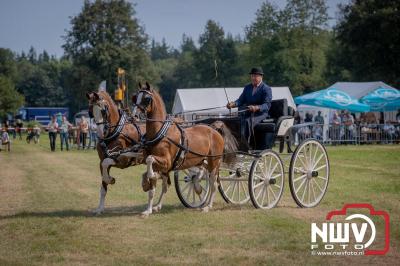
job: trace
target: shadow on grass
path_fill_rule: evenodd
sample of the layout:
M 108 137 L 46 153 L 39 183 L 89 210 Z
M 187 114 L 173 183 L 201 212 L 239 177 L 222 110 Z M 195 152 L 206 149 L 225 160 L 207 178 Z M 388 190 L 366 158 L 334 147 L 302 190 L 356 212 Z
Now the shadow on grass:
M 81 217 L 100 218 L 137 216 L 138 218 L 146 208 L 148 204 L 141 204 L 143 205 L 111 207 L 105 209 L 101 215 L 97 215 L 91 211 L 94 209 L 68 209 L 44 211 L 24 211 L 13 214 L 5 215 L 0 215 L 0 220 L 5 220 L 19 218 L 29 218 L 33 217 L 42 218 L 50 218 L 54 217 L 58 218 Z M 257 210 L 250 204 L 238 205 L 222 203 L 220 204 L 216 204 L 210 211 L 210 213 L 215 212 L 222 212 L 226 211 L 230 212 L 257 211 L 261 213 L 268 213 L 268 211 L 262 210 Z M 201 209 L 189 209 L 180 204 L 165 204 L 160 212 L 153 212 L 152 215 L 165 214 L 172 214 L 184 211 L 193 212 L 199 212 Z M 296 206 L 285 206 L 287 205 L 279 206 L 279 205 L 273 209 L 303 210 Z
M 59 218 L 78 217 L 89 217 L 102 218 L 113 217 L 136 216 L 141 216 L 141 212 L 145 210 L 147 206 L 146 203 L 142 205 L 132 206 L 126 206 L 105 208 L 105 211 L 101 215 L 97 215 L 92 212 L 92 210 L 67 209 L 63 210 L 43 211 L 31 211 L 33 212 L 25 211 L 8 215 L 0 215 L 0 220 L 4 220 L 18 218 L 26 218 L 30 217 L 47 218 L 55 217 Z M 163 205 L 162 211 L 158 212 L 153 212 L 153 215 L 162 214 L 173 213 L 177 211 L 181 211 L 184 207 L 180 205 L 168 205 Z

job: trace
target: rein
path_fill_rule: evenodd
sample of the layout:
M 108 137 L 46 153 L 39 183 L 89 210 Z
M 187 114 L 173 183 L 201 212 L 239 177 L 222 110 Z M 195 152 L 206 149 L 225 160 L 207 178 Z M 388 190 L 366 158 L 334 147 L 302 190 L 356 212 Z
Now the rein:
M 250 154 L 238 151 L 213 155 L 201 154 L 194 151 L 171 139 L 170 137 L 166 136 L 166 134 L 171 124 L 174 124 L 180 129 L 179 125 L 175 122 L 169 119 L 163 120 L 158 120 L 146 118 L 146 121 L 163 123 L 162 127 L 154 139 L 150 141 L 146 141 L 144 135 L 141 142 L 141 145 L 146 146 L 153 145 L 158 142 L 163 138 L 165 138 L 170 142 L 179 148 L 185 151 L 186 152 L 193 154 L 200 157 L 212 158 L 216 158 L 231 154 L 244 154 L 248 155 Z M 252 156 L 257 157 L 259 156 L 251 153 Z M 184 130 L 185 129 L 182 129 L 181 134 L 183 134 Z M 166 128 L 165 132 L 162 128 Z
M 184 111 L 176 113 L 175 115 L 180 115 L 189 113 L 193 113 L 203 111 L 212 110 L 219 109 L 224 107 L 226 106 L 218 106 L 220 107 L 215 107 L 207 108 L 192 110 Z

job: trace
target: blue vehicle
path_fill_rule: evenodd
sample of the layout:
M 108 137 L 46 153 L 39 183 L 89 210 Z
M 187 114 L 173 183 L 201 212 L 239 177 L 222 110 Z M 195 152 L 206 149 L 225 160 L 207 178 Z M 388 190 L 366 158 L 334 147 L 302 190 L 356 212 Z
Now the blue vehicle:
M 64 115 L 69 116 L 69 108 L 65 107 L 23 107 L 19 109 L 18 113 L 22 120 L 35 120 L 39 122 L 39 123 L 43 125 L 47 125 L 50 121 L 52 116 L 55 115 L 60 114 Z

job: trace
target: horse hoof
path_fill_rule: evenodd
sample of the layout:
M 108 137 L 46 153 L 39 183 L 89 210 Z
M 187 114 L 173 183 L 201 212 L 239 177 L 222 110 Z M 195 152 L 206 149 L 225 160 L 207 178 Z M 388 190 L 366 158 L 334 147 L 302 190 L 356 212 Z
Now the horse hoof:
M 195 184 L 194 188 L 195 192 L 199 195 L 201 195 L 202 191 L 202 188 L 201 187 L 197 187 Z
M 90 213 L 94 215 L 98 216 L 102 214 L 103 214 L 104 210 L 98 209 L 93 209 L 95 210 L 91 210 Z
M 152 212 L 147 210 L 143 212 L 142 211 L 141 216 L 142 218 L 146 218 L 149 217 L 149 216 L 151 213 Z
M 209 206 L 205 206 L 207 207 L 204 207 L 200 210 L 205 213 L 209 212 Z
M 115 184 L 116 181 L 115 178 L 112 177 L 110 180 L 110 184 L 113 184 L 111 185 Z
M 161 210 L 161 206 L 156 206 L 155 207 L 154 206 L 152 210 L 154 211 L 152 212 L 159 212 Z
M 151 175 L 153 176 L 147 176 L 147 178 L 149 181 L 150 182 L 156 180 L 157 180 L 157 176 L 155 175 Z

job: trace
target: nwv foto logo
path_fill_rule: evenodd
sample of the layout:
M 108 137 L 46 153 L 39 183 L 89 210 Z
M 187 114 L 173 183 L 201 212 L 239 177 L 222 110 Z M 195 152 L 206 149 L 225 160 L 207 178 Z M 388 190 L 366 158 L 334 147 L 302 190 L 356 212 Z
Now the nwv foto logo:
M 340 250 L 350 250 L 363 251 L 365 255 L 383 255 L 387 253 L 389 249 L 389 229 L 390 231 L 389 215 L 384 211 L 375 211 L 373 207 L 369 204 L 347 204 L 342 209 L 342 210 L 329 212 L 325 220 L 330 220 L 335 216 L 346 216 L 348 209 L 369 209 L 369 216 L 381 216 L 385 222 L 385 230 L 384 234 L 385 238 L 385 244 L 384 248 L 379 250 L 375 249 L 366 249 L 369 247 L 375 242 L 377 228 L 371 218 L 363 214 L 353 214 L 348 216 L 343 219 L 343 222 L 325 222 L 321 224 L 313 223 L 311 225 L 311 250 L 325 251 Z M 323 244 L 317 244 L 321 242 Z

